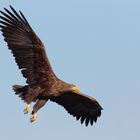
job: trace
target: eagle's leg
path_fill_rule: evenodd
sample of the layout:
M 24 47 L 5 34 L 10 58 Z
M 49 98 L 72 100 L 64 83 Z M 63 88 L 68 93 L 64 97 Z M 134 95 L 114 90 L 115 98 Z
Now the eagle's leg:
M 26 107 L 23 112 L 25 113 L 23 114 L 25 114 L 29 113 L 30 109 L 30 103 L 27 103 Z
M 41 99 L 37 101 L 33 107 L 32 115 L 30 119 L 30 122 L 34 122 L 37 118 L 37 112 L 40 108 L 44 106 L 48 100 L 47 99 L 43 100 L 45 99 Z

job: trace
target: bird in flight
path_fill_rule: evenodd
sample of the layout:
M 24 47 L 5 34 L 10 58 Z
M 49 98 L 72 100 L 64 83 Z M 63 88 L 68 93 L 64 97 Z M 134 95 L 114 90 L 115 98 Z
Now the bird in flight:
M 66 109 L 68 113 L 74 116 L 78 120 L 80 120 L 81 124 L 85 123 L 86 127 L 89 124 L 93 125 L 94 122 L 96 122 L 98 117 L 100 117 L 102 108 L 98 102 L 93 98 L 81 93 L 79 87 L 69 83 L 65 82 L 57 77 L 53 71 L 47 56 L 44 45 L 39 38 L 35 33 L 29 24 L 25 17 L 21 11 L 17 12 L 11 5 L 9 10 L 4 7 L 4 11 L 0 11 L 1 15 L 0 16 L 0 28 L 4 37 L 4 39 L 7 43 L 8 47 L 11 51 L 20 70 L 22 74 L 26 79 L 27 84 L 23 86 L 19 85 L 13 85 L 13 89 L 18 96 L 26 103 L 26 108 L 23 110 L 26 115 L 30 110 L 30 105 L 33 101 L 34 105 L 32 111 L 30 121 L 33 122 L 37 119 L 37 114 L 38 110 L 44 106 L 47 102 L 49 100 L 58 104 L 62 106 Z

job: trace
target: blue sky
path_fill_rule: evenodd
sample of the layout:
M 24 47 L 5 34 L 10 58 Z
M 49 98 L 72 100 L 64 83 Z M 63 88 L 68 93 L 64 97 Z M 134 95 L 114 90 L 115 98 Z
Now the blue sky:
M 11 87 L 15 84 L 25 85 L 25 81 L 17 67 L 12 56 L 5 43 L 2 36 L 0 36 L 0 78 L 0 108 L 1 106 L 0 125 L 1 139 L 7 140 L 12 139 L 19 140 L 32 139 L 36 140 L 41 139 L 57 139 L 66 140 L 78 139 L 83 140 L 87 139 L 108 140 L 125 140 L 140 139 L 139 129 L 140 130 L 140 76 L 140 2 L 137 0 L 114 0 L 102 0 L 98 1 L 92 0 L 50 0 L 52 1 L 44 0 L 26 0 L 22 1 L 8 0 L 0 0 L 0 9 L 7 8 L 11 4 L 14 8 L 23 12 L 32 27 L 43 42 L 45 44 L 50 61 L 56 74 L 62 79 L 80 86 L 82 92 L 94 97 L 98 100 L 104 109 L 101 116 L 96 124 L 93 126 L 86 127 L 82 125 L 71 116 L 61 107 L 54 103 L 48 102 L 46 106 L 39 111 L 38 116 L 38 120 L 34 123 L 30 124 L 29 121 L 30 115 L 24 115 L 22 111 L 26 105 L 14 94 Z

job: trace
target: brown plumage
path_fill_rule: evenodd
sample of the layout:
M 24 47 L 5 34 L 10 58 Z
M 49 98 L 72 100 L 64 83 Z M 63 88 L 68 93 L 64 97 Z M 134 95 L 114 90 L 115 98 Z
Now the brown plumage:
M 45 105 L 48 100 L 55 102 L 62 106 L 72 115 L 78 120 L 81 120 L 81 123 L 85 122 L 86 126 L 90 123 L 91 125 L 98 120 L 97 119 L 101 114 L 102 107 L 99 104 L 94 98 L 90 97 L 79 92 L 79 89 L 75 85 L 66 83 L 58 78 L 54 73 L 52 69 L 46 54 L 44 45 L 43 44 L 33 30 L 22 13 L 21 12 L 17 13 L 14 8 L 10 6 L 11 11 L 5 8 L 4 7 L 5 11 L 0 11 L 2 15 L 0 17 L 0 27 L 4 37 L 4 39 L 7 43 L 9 48 L 13 54 L 16 62 L 23 75 L 27 80 L 25 86 L 13 85 L 13 89 L 18 96 L 28 104 L 23 112 L 28 113 L 31 102 L 35 102 L 32 113 L 31 122 L 36 121 L 36 113 L 41 107 Z

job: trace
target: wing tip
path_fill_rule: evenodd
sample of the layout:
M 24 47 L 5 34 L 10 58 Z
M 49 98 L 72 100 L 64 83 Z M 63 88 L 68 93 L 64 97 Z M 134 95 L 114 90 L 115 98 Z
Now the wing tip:
M 84 123 L 86 127 L 90 124 L 91 126 L 93 126 L 93 124 L 97 122 L 98 119 L 101 116 L 102 112 L 101 111 L 103 110 L 103 108 L 100 108 L 101 109 L 96 112 L 96 114 L 92 117 L 87 116 L 85 117 L 85 116 L 78 117 L 78 119 L 77 119 L 77 117 L 75 118 L 78 120 L 80 119 L 82 125 Z M 81 119 L 80 118 L 81 118 Z
M 11 9 L 15 9 L 12 7 L 9 3 L 9 6 Z

